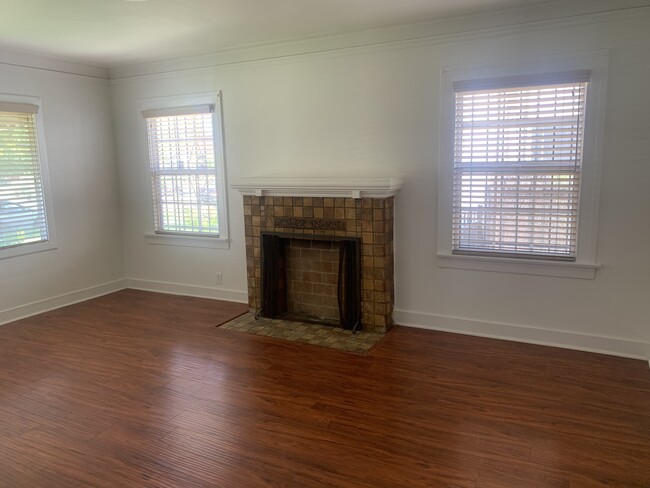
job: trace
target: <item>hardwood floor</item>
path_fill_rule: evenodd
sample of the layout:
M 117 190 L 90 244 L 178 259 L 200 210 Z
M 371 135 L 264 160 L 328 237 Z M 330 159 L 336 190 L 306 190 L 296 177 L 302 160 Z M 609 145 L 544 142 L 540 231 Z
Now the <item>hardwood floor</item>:
M 592 488 L 650 486 L 650 372 L 645 362 L 537 346 L 398 327 L 368 357 L 212 327 L 246 310 L 244 305 L 127 290 L 0 327 L 0 487 L 157 487 L 325 487 Z

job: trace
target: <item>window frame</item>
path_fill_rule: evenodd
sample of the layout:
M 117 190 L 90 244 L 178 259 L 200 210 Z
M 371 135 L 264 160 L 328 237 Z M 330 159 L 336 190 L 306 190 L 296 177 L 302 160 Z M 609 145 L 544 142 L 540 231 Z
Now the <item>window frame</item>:
M 589 54 L 550 59 L 541 59 L 534 63 L 526 62 L 504 65 L 479 66 L 475 68 L 461 67 L 444 69 L 441 74 L 439 160 L 437 169 L 438 197 L 437 248 L 436 253 L 438 267 L 588 279 L 594 279 L 596 270 L 600 267 L 596 252 L 600 179 L 602 163 L 605 105 L 608 59 L 607 52 L 595 52 Z M 585 108 L 585 121 L 583 147 L 583 160 L 578 213 L 576 261 L 561 261 L 511 256 L 486 256 L 459 254 L 452 254 L 452 218 L 454 162 L 455 100 L 454 82 L 460 81 L 521 76 L 540 76 L 540 84 L 544 84 L 544 76 L 551 72 L 591 70 L 591 77 L 588 87 Z
M 0 94 L 0 101 L 8 103 L 18 103 L 34 105 L 39 108 L 34 118 L 35 122 L 36 137 L 44 205 L 45 207 L 45 216 L 48 239 L 43 242 L 21 244 L 16 246 L 4 248 L 0 248 L 0 260 L 52 250 L 58 249 L 50 179 L 47 156 L 46 143 L 44 133 L 44 124 L 41 98 L 37 96 L 10 94 L 3 94 Z
M 150 244 L 219 249 L 229 249 L 229 230 L 227 206 L 227 190 L 225 164 L 225 153 L 223 131 L 223 119 L 221 99 L 221 92 L 214 92 L 142 99 L 138 104 L 141 133 L 142 154 L 143 166 L 146 176 L 147 213 L 148 221 L 144 234 L 145 241 Z M 213 105 L 212 117 L 214 153 L 217 178 L 217 210 L 219 222 L 219 234 L 213 236 L 196 233 L 168 233 L 155 231 L 155 220 L 154 201 L 148 142 L 147 122 L 141 113 L 151 110 L 162 110 L 180 107 L 198 106 L 201 105 Z

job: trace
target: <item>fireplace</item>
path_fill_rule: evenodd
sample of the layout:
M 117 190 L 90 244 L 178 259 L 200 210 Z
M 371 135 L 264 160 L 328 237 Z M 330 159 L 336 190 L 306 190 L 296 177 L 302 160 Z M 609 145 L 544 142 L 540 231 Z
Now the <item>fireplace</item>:
M 393 325 L 392 315 L 394 300 L 394 260 L 393 246 L 394 196 L 401 186 L 400 180 L 309 180 L 245 179 L 232 185 L 243 193 L 249 304 L 251 310 L 268 317 L 301 317 L 353 329 L 359 328 L 374 332 L 387 332 Z M 316 257 L 316 261 L 306 263 L 302 256 Z M 265 270 L 270 261 L 272 266 Z
M 318 235 L 309 236 L 291 233 L 261 232 L 262 255 L 261 304 L 260 315 L 269 318 L 286 318 L 294 321 L 313 322 L 337 326 L 354 331 L 361 330 L 361 238 Z

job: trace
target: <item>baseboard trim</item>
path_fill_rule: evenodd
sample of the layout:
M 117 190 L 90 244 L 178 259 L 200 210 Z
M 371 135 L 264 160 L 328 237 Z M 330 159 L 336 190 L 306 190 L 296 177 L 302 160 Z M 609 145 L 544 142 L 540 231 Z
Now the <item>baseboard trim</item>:
M 33 302 L 6 310 L 0 311 L 0 325 L 2 325 L 46 312 L 98 297 L 121 290 L 127 287 L 124 279 L 120 279 L 91 287 L 67 293 L 53 297 Z
M 513 324 L 486 321 L 396 309 L 394 313 L 394 322 L 402 326 L 441 331 L 563 348 L 644 360 L 650 364 L 650 343 L 634 341 L 624 339 L 553 330 Z M 175 283 L 127 278 L 106 283 L 0 311 L 0 326 L 12 322 L 115 292 L 127 288 L 177 295 L 216 299 L 240 303 L 248 303 L 247 293 L 243 291 L 213 288 Z
M 624 339 L 553 330 L 514 324 L 476 320 L 458 317 L 402 310 L 394 310 L 394 322 L 403 326 L 455 333 L 556 347 L 597 353 L 650 361 L 650 343 L 640 342 Z
M 213 288 L 177 283 L 126 278 L 126 287 L 139 290 L 194 297 L 216 299 L 233 302 L 242 303 L 248 303 L 248 297 L 247 292 L 236 290 Z

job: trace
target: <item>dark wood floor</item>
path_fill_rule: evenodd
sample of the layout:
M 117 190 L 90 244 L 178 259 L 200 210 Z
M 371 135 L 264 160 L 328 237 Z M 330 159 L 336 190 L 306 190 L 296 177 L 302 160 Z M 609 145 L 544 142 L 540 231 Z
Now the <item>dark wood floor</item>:
M 145 487 L 168 488 L 201 487 L 376 487 L 569 488 L 650 487 L 650 372 L 645 362 L 522 344 L 404 328 L 394 330 L 368 357 L 211 327 L 245 310 L 242 305 L 128 290 L 0 327 L 0 487 Z

